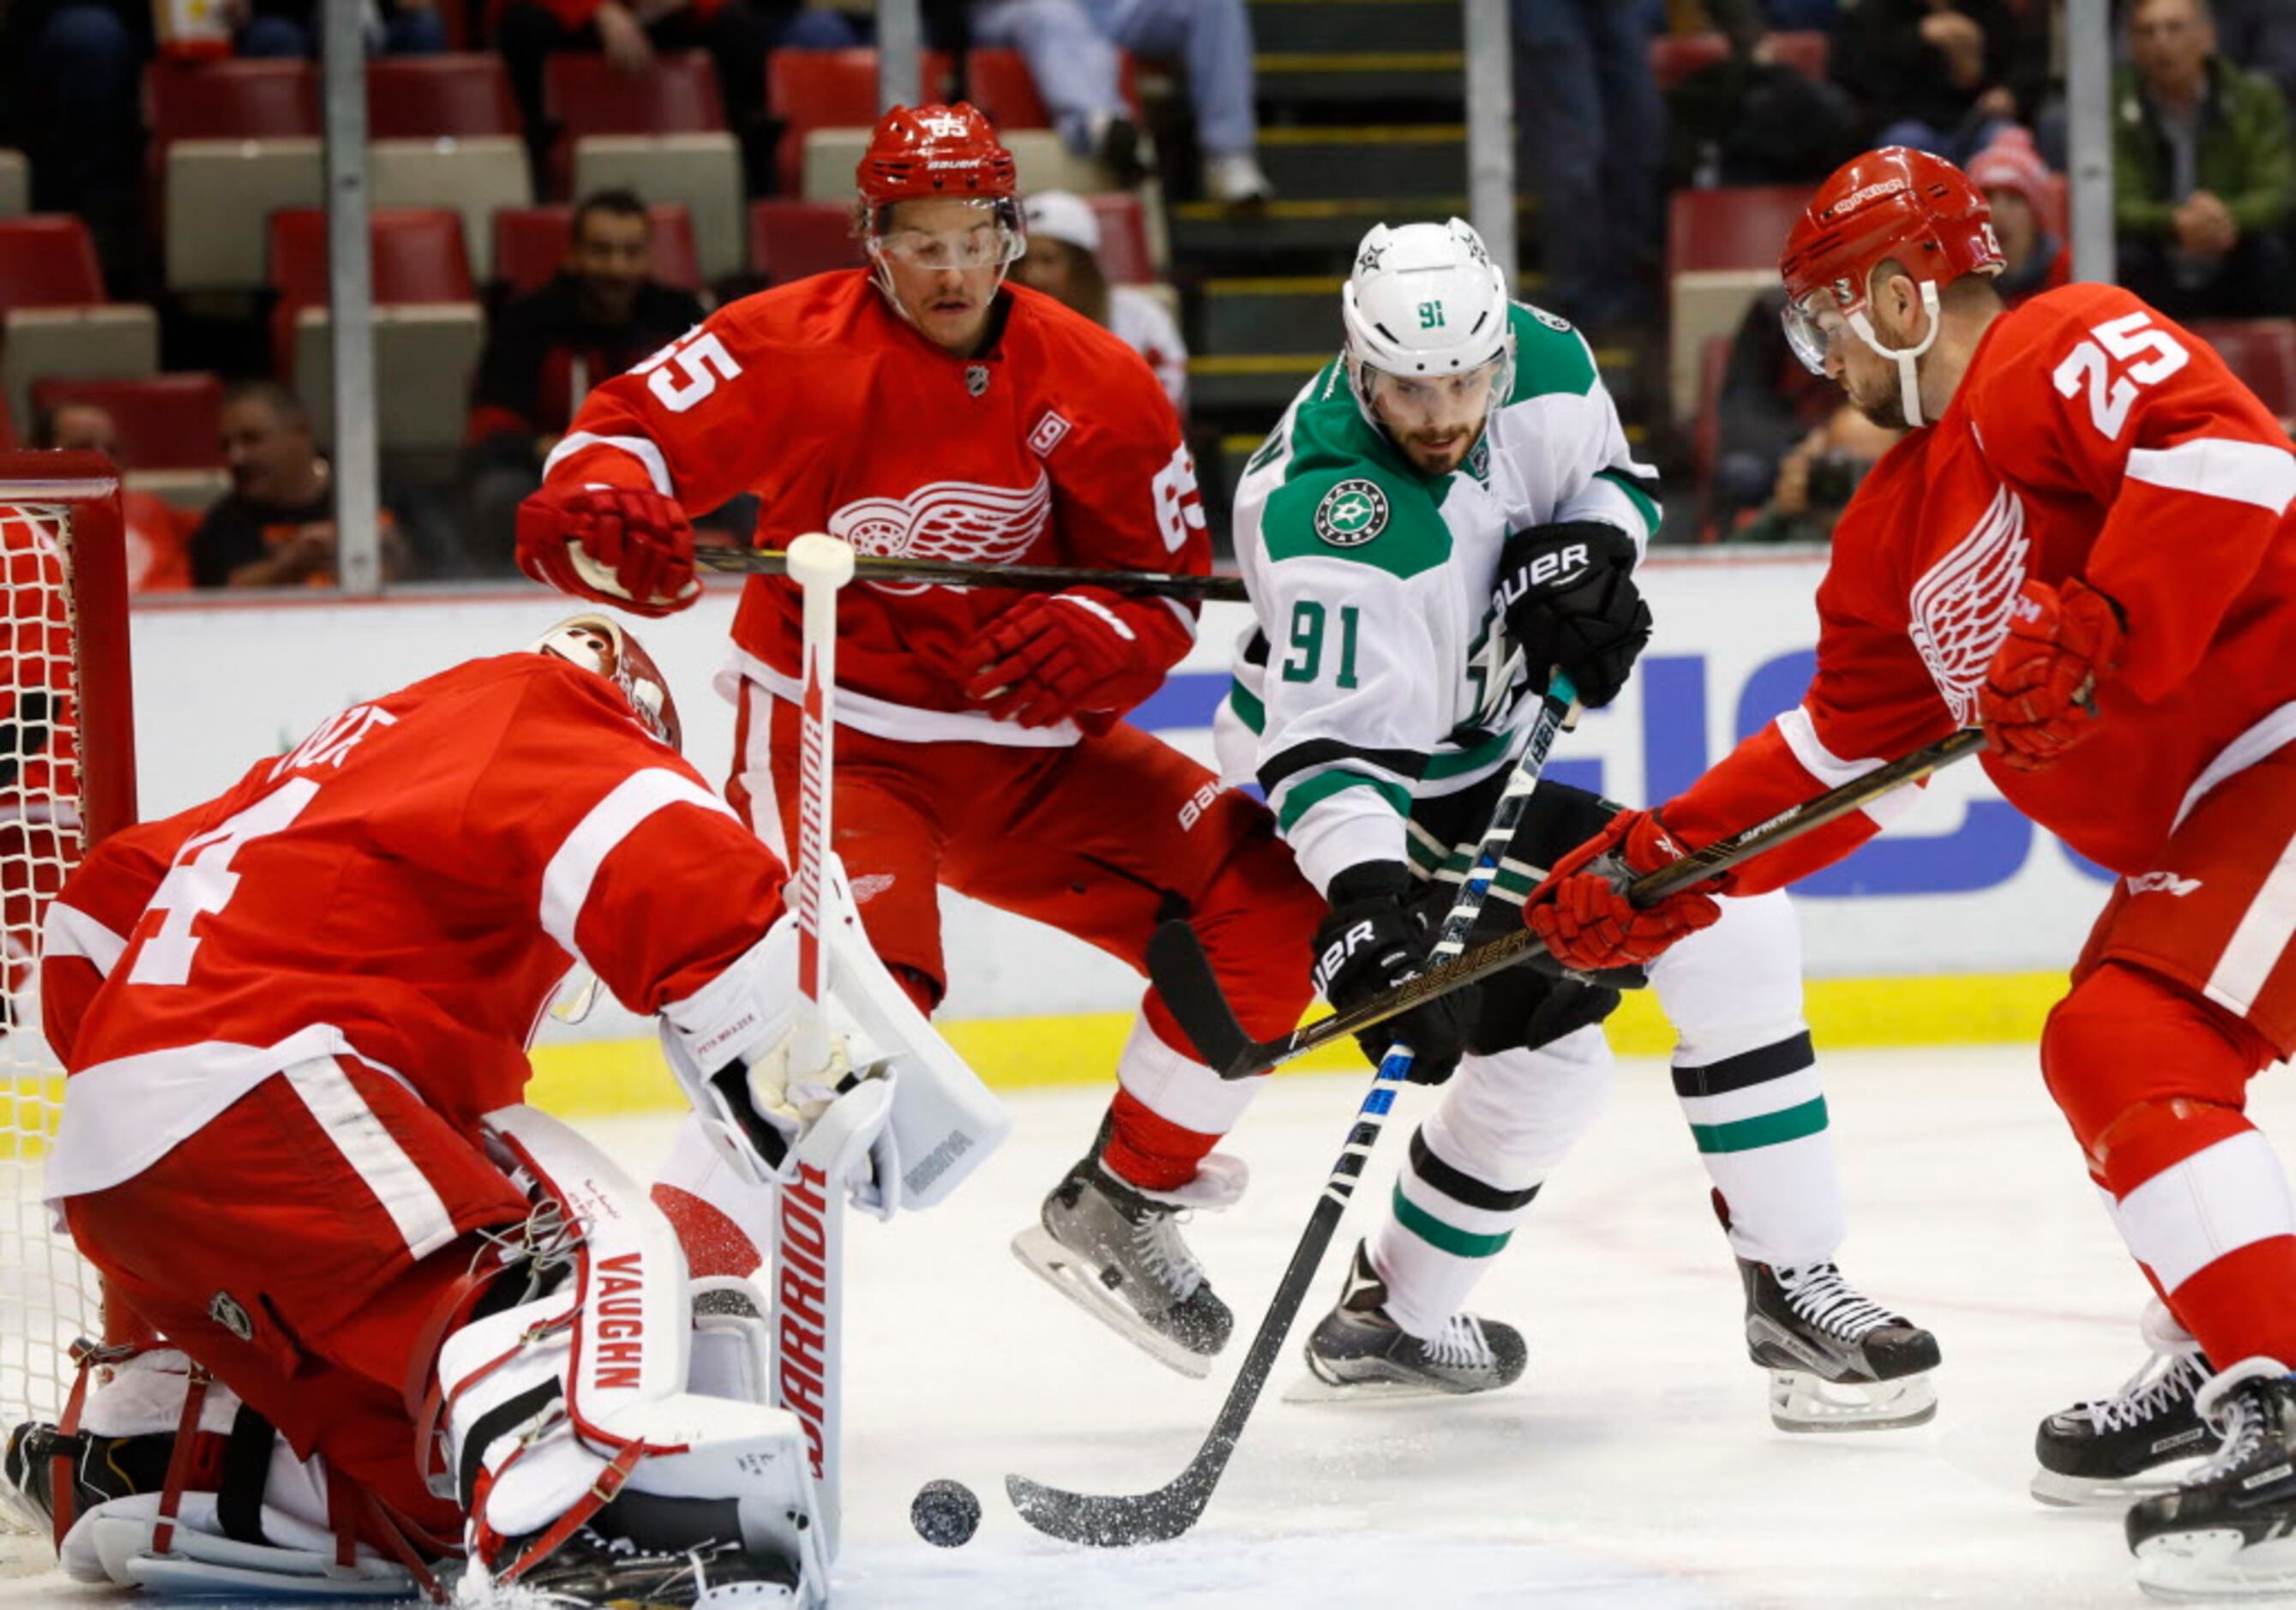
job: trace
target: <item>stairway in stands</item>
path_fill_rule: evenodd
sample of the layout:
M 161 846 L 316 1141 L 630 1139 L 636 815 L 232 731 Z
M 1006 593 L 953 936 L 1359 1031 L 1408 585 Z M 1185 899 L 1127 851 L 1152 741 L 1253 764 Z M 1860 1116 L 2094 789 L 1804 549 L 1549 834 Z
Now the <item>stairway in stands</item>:
M 1436 220 L 1469 212 L 1460 0 L 1251 0 L 1261 130 L 1260 159 L 1280 195 L 1262 210 L 1233 210 L 1202 200 L 1175 202 L 1169 215 L 1173 277 L 1181 291 L 1191 360 L 1193 432 L 1216 532 L 1226 535 L 1228 495 L 1241 467 L 1300 385 L 1336 351 L 1341 340 L 1339 292 L 1356 244 L 1373 223 Z M 1627 353 L 1597 353 L 1635 438 Z M 1535 268 L 1538 242 L 1527 204 L 1519 203 L 1519 261 Z M 1537 300 L 1539 275 L 1529 270 L 1519 275 L 1518 295 Z

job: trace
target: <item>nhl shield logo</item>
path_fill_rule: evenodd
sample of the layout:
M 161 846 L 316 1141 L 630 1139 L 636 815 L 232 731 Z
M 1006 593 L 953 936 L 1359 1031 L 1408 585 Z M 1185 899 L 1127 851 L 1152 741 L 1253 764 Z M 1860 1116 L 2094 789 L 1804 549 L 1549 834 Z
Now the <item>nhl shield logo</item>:
M 985 394 L 989 383 L 989 371 L 986 366 L 975 364 L 967 366 L 964 372 L 964 382 L 970 397 L 977 398 Z
M 209 1317 L 220 1327 L 242 1341 L 251 1340 L 253 1333 L 252 1322 L 245 1309 L 227 1292 L 218 1291 L 213 1296 L 209 1306 Z
M 1375 482 L 1363 479 L 1347 479 L 1335 484 L 1318 505 L 1313 519 L 1316 536 L 1331 546 L 1348 547 L 1370 542 L 1384 530 L 1390 513 L 1387 495 Z

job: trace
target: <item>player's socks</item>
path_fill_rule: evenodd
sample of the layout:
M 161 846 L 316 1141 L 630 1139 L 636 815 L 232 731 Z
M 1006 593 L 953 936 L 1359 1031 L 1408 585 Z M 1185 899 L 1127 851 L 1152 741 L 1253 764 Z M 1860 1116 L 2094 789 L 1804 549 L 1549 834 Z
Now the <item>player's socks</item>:
M 1936 1394 L 1927 1374 L 1939 1363 L 1939 1350 L 1931 1334 L 1858 1294 L 1831 1261 L 1785 1270 L 1740 1258 L 1747 1302 L 1745 1327 L 1750 1356 L 1771 1373 L 1770 1402 L 1772 1422 L 1781 1429 L 1798 1432 L 1882 1429 L 1923 1424 L 1935 1415 Z
M 1357 1244 L 1340 1302 L 1318 1324 L 1303 1348 L 1311 1378 L 1287 1394 L 1294 1401 L 1379 1398 L 1439 1393 L 1460 1395 L 1497 1390 L 1519 1379 L 1527 1362 L 1527 1345 L 1519 1330 L 1462 1311 L 1450 1316 L 1434 1335 L 1422 1338 L 1402 1329 L 1386 1310 L 1388 1290 L 1374 1268 L 1366 1245 Z
M 2035 1438 L 2038 1469 L 2030 1487 L 2035 1499 L 2054 1505 L 2121 1503 L 2175 1486 L 2188 1462 L 2212 1451 L 2216 1443 L 2194 1406 L 2195 1394 L 2214 1371 L 2197 1344 L 2157 1299 L 2148 1304 L 2142 1328 L 2152 1351 L 2144 1365 L 2110 1398 L 2079 1402 L 2041 1421 Z
M 2214 1456 L 2172 1491 L 2141 1499 L 2128 1510 L 2124 1524 L 2128 1545 L 2138 1560 L 2138 1583 L 2154 1596 L 2177 1599 L 2283 1596 L 2296 1590 L 2296 1381 L 2276 1359 L 2247 1359 L 2205 1383 L 2195 1396 L 2196 1412 L 2222 1440 Z
M 1180 1373 L 1201 1378 L 1233 1332 L 1234 1314 L 1214 1292 L 1179 1229 L 1185 1214 L 1192 1206 L 1225 1207 L 1241 1189 L 1226 1189 L 1222 1157 L 1208 1156 L 1196 1181 L 1177 1192 L 1147 1191 L 1119 1178 L 1107 1167 L 1097 1142 L 1043 1202 L 1039 1226 L 1021 1231 L 1012 1243 L 1016 1257 L 1050 1284 L 1155 1358 Z

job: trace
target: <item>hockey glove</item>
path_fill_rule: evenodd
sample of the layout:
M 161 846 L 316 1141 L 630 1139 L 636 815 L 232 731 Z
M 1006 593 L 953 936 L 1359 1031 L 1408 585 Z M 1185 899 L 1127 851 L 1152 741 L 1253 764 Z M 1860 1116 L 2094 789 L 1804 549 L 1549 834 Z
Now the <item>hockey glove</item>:
M 676 503 L 652 489 L 563 484 L 545 487 L 521 503 L 517 520 L 517 557 L 521 569 L 531 578 L 572 595 L 599 601 L 645 616 L 664 616 L 692 604 L 702 588 L 693 564 L 694 542 L 692 526 Z
M 1121 712 L 1146 698 L 1160 686 L 1168 669 L 1160 650 L 1127 617 L 1143 606 L 1101 587 L 1079 587 L 1056 594 L 1032 596 L 999 615 L 972 645 L 973 661 L 980 668 L 965 689 L 966 695 L 991 716 L 1029 728 L 1050 727 L 1085 712 Z
M 2024 583 L 2012 608 L 2008 632 L 1993 655 L 1978 696 L 1978 714 L 1991 747 L 2006 767 L 2021 771 L 2043 770 L 2095 731 L 2095 690 L 2117 669 L 2125 635 L 2125 620 L 2117 603 L 2075 578 L 2058 589 L 2031 579 Z
M 1579 521 L 1533 527 L 1510 535 L 1502 550 L 1495 605 L 1504 612 L 1510 635 L 1523 648 L 1535 681 L 1542 682 L 1556 668 L 1570 677 L 1584 706 L 1596 709 L 1614 701 L 1652 632 L 1652 617 L 1630 573 L 1638 554 L 1628 535 L 1603 522 Z
M 1413 879 L 1401 862 L 1372 862 L 1348 869 L 1332 879 L 1329 888 L 1331 908 L 1314 938 L 1313 977 L 1317 988 L 1335 1010 L 1347 1011 L 1408 980 L 1423 970 L 1433 936 L 1426 916 L 1413 906 Z M 1414 1052 L 1408 1077 L 1414 1083 L 1441 1084 L 1455 1072 L 1475 1011 L 1477 993 L 1472 986 L 1439 996 L 1358 1033 L 1357 1041 L 1371 1062 L 1380 1063 L 1398 1040 Z
M 1525 902 L 1525 922 L 1565 967 L 1582 973 L 1649 964 L 1680 940 L 1715 923 L 1721 912 L 1711 893 L 1693 888 L 1678 891 L 1652 906 L 1638 909 L 1628 902 L 1624 887 L 1635 877 L 1669 866 L 1683 854 L 1652 810 L 1626 810 L 1614 817 L 1603 831 L 1562 858 Z

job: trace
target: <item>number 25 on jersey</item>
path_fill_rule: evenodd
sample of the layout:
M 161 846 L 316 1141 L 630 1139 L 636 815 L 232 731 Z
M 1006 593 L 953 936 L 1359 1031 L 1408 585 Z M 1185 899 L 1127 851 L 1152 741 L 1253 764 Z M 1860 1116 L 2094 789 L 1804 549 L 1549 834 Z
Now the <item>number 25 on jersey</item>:
M 2116 441 L 2125 428 L 2141 388 L 2155 384 L 2182 370 L 2190 360 L 2189 351 L 2165 331 L 2153 327 L 2150 313 L 2139 311 L 2093 326 L 2087 340 L 2076 346 L 2054 370 L 2052 378 L 2058 394 L 2071 399 L 2086 390 L 2091 423 L 2106 441 Z M 2128 366 L 2119 377 L 2112 374 L 2114 358 Z

